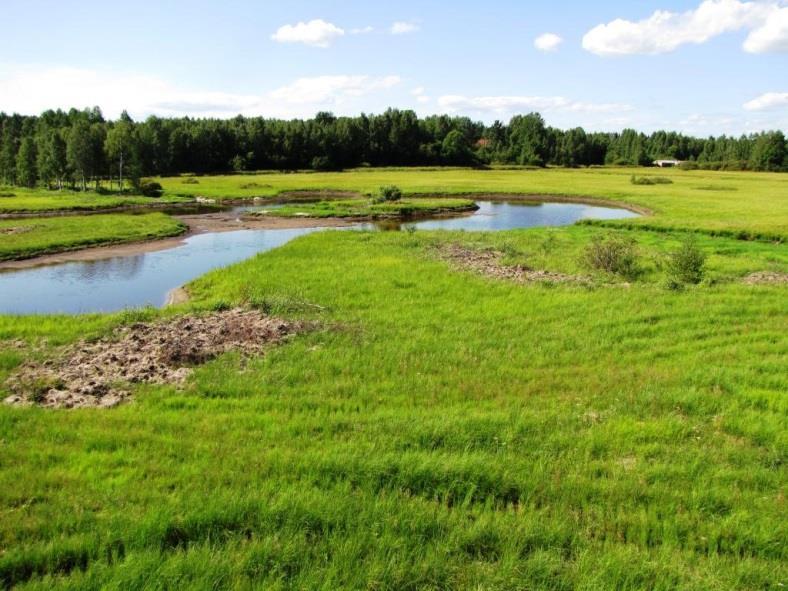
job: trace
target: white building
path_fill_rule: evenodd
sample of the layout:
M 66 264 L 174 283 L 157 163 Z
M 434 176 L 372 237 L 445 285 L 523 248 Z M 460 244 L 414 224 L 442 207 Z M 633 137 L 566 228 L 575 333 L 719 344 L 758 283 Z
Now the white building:
M 667 167 L 673 167 L 678 166 L 683 162 L 679 160 L 666 159 L 662 160 L 655 160 L 653 163 L 654 165 L 662 168 Z

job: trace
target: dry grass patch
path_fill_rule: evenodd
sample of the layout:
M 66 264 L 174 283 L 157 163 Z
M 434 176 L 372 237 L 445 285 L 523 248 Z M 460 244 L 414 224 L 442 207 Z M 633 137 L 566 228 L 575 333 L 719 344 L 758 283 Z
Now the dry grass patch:
M 438 248 L 438 257 L 450 263 L 454 267 L 475 272 L 486 276 L 519 282 L 579 283 L 586 284 L 590 283 L 590 279 L 586 277 L 543 270 L 535 270 L 522 265 L 502 265 L 503 252 L 495 250 L 485 250 L 468 248 L 457 244 L 450 244 Z

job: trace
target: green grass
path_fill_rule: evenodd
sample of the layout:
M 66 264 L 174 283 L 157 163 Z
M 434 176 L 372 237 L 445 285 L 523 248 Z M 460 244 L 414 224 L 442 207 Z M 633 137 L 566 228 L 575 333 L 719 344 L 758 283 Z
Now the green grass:
M 505 251 L 505 262 L 567 272 L 592 273 L 579 264 L 581 251 L 602 228 L 580 227 L 489 233 L 371 233 L 330 231 L 309 236 L 235 266 L 207 274 L 190 287 L 199 308 L 249 303 L 286 316 L 314 318 L 325 327 L 249 362 L 229 354 L 200 368 L 184 392 L 168 387 L 139 387 L 135 402 L 111 411 L 52 411 L 0 408 L 0 581 L 24 589 L 260 588 L 281 589 L 780 589 L 788 577 L 785 512 L 788 321 L 784 287 L 742 286 L 739 277 L 757 270 L 788 271 L 785 247 L 701 236 L 698 243 L 710 255 L 706 282 L 681 292 L 664 290 L 658 261 L 681 243 L 678 235 L 633 231 L 646 272 L 628 288 L 607 284 L 609 277 L 595 273 L 596 286 L 515 284 L 456 271 L 434 257 L 436 245 L 452 242 Z M 0 379 L 25 359 L 83 335 L 97 336 L 142 316 L 129 313 L 109 316 L 24 318 L 0 316 L 0 339 L 22 339 L 24 347 L 6 347 L 0 362 Z
M 673 185 L 631 185 L 631 169 L 575 171 L 372 170 L 349 173 L 199 177 L 195 195 L 238 197 L 238 183 L 267 183 L 266 191 L 327 188 L 373 192 L 381 185 L 395 184 L 412 193 L 521 192 L 598 196 L 651 208 L 656 215 L 606 228 L 596 224 L 500 232 L 319 232 L 205 277 L 189 286 L 194 301 L 175 309 L 78 316 L 0 317 L 0 398 L 5 380 L 25 360 L 46 358 L 68 343 L 112 334 L 117 325 L 193 310 L 248 305 L 290 318 L 317 320 L 321 327 L 250 361 L 229 353 L 199 368 L 183 391 L 167 386 L 136 386 L 134 402 L 112 410 L 49 411 L 0 405 L 0 589 L 230 589 L 741 590 L 783 589 L 788 582 L 788 513 L 785 502 L 788 443 L 788 287 L 743 285 L 741 278 L 756 271 L 788 272 L 788 252 L 783 244 L 712 235 L 782 237 L 788 230 L 784 176 L 763 174 L 668 171 Z M 591 284 L 516 284 L 454 269 L 437 257 L 439 246 L 452 243 L 503 252 L 503 263 L 591 277 Z M 583 266 L 583 251 L 595 237 L 612 235 L 635 239 L 641 274 L 629 283 Z M 672 229 L 703 230 L 696 242 L 708 257 L 702 284 L 677 291 L 666 289 L 666 261 L 685 235 Z M 73 217 L 75 237 L 95 231 L 104 220 L 169 219 L 156 215 Z M 341 201 L 311 207 L 338 210 Z
M 442 198 L 438 199 L 420 198 L 402 199 L 398 201 L 394 201 L 375 203 L 365 197 L 357 199 L 325 200 L 313 203 L 299 204 L 290 204 L 266 211 L 263 215 L 282 217 L 346 218 L 375 219 L 397 217 L 423 216 L 448 213 L 455 213 L 479 209 L 472 200 Z
M 140 241 L 177 235 L 183 233 L 186 228 L 182 223 L 162 213 L 148 213 L 137 215 L 107 214 L 97 215 L 50 217 L 0 220 L 0 260 L 21 259 L 40 255 L 101 245 Z
M 92 192 L 52 191 L 41 188 L 37 189 L 31 189 L 16 187 L 0 187 L 0 214 L 27 212 L 43 212 L 67 210 L 82 211 L 87 211 L 136 206 L 144 206 L 182 202 L 187 200 L 176 196 L 166 195 L 161 198 L 150 198 L 138 196 L 102 195 Z
M 165 188 L 165 195 L 203 196 L 217 199 L 273 196 L 285 191 L 330 189 L 374 194 L 383 185 L 397 185 L 407 194 L 481 194 L 488 193 L 584 196 L 632 204 L 650 209 L 653 216 L 606 223 L 664 230 L 700 230 L 733 237 L 784 240 L 788 237 L 788 175 L 776 173 L 685 171 L 677 169 L 659 169 L 659 176 L 670 179 L 672 184 L 633 185 L 630 180 L 633 174 L 642 177 L 655 176 L 654 169 L 613 168 L 557 169 L 538 170 L 400 169 L 362 169 L 337 173 L 282 173 L 197 177 L 198 184 L 185 184 L 186 177 L 157 178 Z

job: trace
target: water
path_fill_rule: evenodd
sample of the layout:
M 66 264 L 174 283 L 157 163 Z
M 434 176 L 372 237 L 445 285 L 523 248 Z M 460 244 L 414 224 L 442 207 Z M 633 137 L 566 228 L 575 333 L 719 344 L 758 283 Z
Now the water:
M 623 219 L 639 216 L 629 210 L 573 203 L 535 203 L 488 201 L 476 201 L 479 208 L 472 216 L 455 218 L 426 220 L 394 224 L 393 229 L 400 229 L 404 227 L 413 227 L 417 229 L 430 230 L 442 229 L 447 230 L 491 231 L 521 228 L 569 225 L 583 219 Z
M 226 266 L 282 245 L 295 238 L 325 228 L 299 228 L 272 230 L 245 230 L 189 236 L 181 245 L 164 250 L 92 261 L 69 262 L 20 270 L 0 272 L 0 312 L 13 314 L 106 312 L 147 305 L 160 306 L 164 304 L 169 291 L 215 268 Z M 452 230 L 489 231 L 531 227 L 568 225 L 582 219 L 620 219 L 638 216 L 628 210 L 571 203 L 524 203 L 478 201 L 480 209 L 472 215 L 401 223 L 359 224 L 358 229 L 398 230 L 407 227 L 428 230 L 445 229 Z M 272 208 L 261 205 L 232 208 L 237 212 Z

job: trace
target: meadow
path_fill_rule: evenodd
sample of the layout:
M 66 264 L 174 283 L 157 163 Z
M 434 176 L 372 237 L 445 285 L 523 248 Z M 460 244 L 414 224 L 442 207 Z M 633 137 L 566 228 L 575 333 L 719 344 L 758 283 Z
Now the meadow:
M 186 230 L 185 225 L 162 213 L 147 213 L 136 215 L 115 214 L 55 217 L 33 217 L 29 218 L 0 220 L 0 260 L 7 260 L 29 258 L 45 254 L 85 248 L 93 246 L 150 240 L 178 235 Z
M 596 196 L 649 208 L 655 215 L 634 220 L 493 233 L 327 231 L 303 237 L 232 267 L 211 272 L 187 286 L 192 300 L 174 307 L 102 315 L 26 317 L 0 316 L 0 385 L 24 360 L 48 358 L 63 345 L 110 334 L 118 325 L 183 313 L 247 306 L 290 319 L 314 320 L 318 327 L 256 359 L 227 354 L 198 367 L 185 387 L 137 385 L 133 402 L 114 409 L 53 410 L 0 406 L 0 586 L 23 589 L 498 589 L 502 590 L 781 589 L 788 583 L 788 514 L 785 503 L 788 401 L 788 299 L 785 284 L 750 285 L 742 280 L 755 272 L 788 273 L 788 255 L 781 241 L 788 233 L 788 179 L 780 175 L 665 171 L 674 184 L 633 186 L 628 170 L 575 171 L 380 170 L 346 174 L 262 175 L 251 177 L 268 191 L 331 189 L 370 192 L 385 184 L 397 184 L 407 193 L 517 192 Z M 453 267 L 439 256 L 447 245 L 500 252 L 504 264 L 588 277 L 587 283 L 516 283 Z M 586 266 L 582 254 L 599 237 L 634 240 L 640 272 L 627 280 Z M 690 229 L 707 259 L 703 281 L 671 290 L 666 283 L 666 259 L 679 248 Z M 182 185 L 195 195 L 239 197 L 249 176 L 199 177 L 199 184 Z M 180 178 L 161 179 L 169 195 L 180 191 Z
M 160 198 L 152 198 L 135 195 L 117 195 L 96 193 L 91 191 L 85 192 L 72 191 L 68 190 L 57 191 L 40 188 L 31 189 L 18 187 L 0 187 L 0 214 L 8 214 L 32 212 L 44 214 L 49 212 L 68 211 L 95 211 L 159 205 L 187 201 L 186 199 L 166 195 Z

